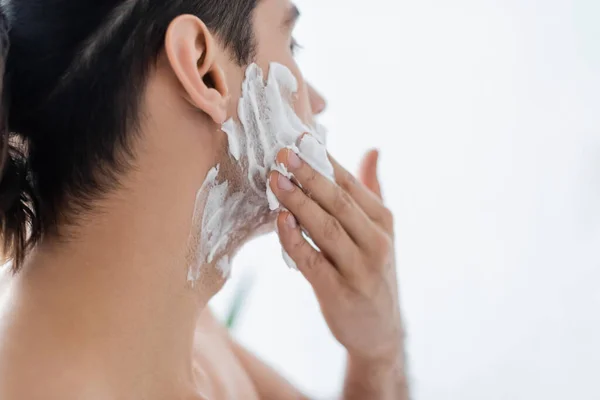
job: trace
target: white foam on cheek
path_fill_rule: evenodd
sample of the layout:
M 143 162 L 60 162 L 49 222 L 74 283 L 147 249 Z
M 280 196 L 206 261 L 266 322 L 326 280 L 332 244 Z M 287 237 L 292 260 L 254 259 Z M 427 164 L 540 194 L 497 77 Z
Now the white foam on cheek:
M 326 146 L 327 144 L 327 137 L 328 131 L 326 127 L 318 123 L 315 126 L 315 135 L 319 141 L 321 143 Z
M 302 140 L 299 146 L 299 151 L 298 155 L 315 170 L 328 179 L 333 182 L 335 182 L 334 175 L 334 169 L 328 157 L 325 146 L 318 141 L 314 136 L 307 135 L 302 138 Z
M 252 63 L 247 69 L 238 106 L 239 123 L 231 119 L 223 124 L 222 129 L 228 137 L 229 152 L 239 168 L 242 184 L 230 185 L 219 173 L 218 167 L 211 170 L 197 196 L 196 215 L 202 213 L 201 231 L 196 264 L 187 275 L 190 281 L 198 280 L 202 265 L 214 263 L 226 277 L 230 274 L 231 248 L 240 245 L 255 231 L 261 230 L 268 221 L 272 221 L 272 213 L 282 208 L 267 181 L 269 172 L 276 170 L 291 179 L 293 175 L 282 165 L 276 163 L 276 155 L 283 148 L 290 148 L 310 165 L 329 179 L 333 181 L 333 170 L 325 149 L 325 131 L 320 127 L 313 128 L 304 124 L 296 114 L 293 107 L 294 97 L 298 90 L 297 80 L 288 67 L 272 62 L 266 82 L 259 66 Z M 290 258 L 283 256 L 287 264 L 294 265 Z M 300 144 L 297 148 L 298 140 L 306 133 Z
M 296 114 L 293 107 L 293 100 L 298 88 L 297 81 L 289 69 L 280 64 L 272 63 L 266 85 L 263 80 L 262 72 L 256 64 L 249 66 L 243 86 L 243 95 L 238 107 L 238 113 L 241 125 L 237 130 L 242 134 L 238 140 L 245 144 L 248 161 L 249 179 L 258 178 L 266 183 L 267 173 L 280 167 L 274 162 L 277 154 L 282 148 L 288 148 L 304 157 L 310 165 L 317 167 L 329 177 L 333 177 L 333 168 L 328 160 L 324 144 L 325 136 L 325 130 L 321 127 L 313 128 L 304 124 Z M 304 133 L 309 133 L 301 140 L 310 142 L 299 148 L 295 146 Z

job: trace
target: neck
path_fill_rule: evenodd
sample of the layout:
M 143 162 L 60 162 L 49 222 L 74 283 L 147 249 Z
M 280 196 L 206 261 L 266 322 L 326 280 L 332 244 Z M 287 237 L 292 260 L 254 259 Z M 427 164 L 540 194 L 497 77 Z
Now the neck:
M 29 314 L 25 319 L 36 325 L 26 330 L 41 349 L 60 349 L 62 357 L 71 350 L 75 365 L 88 365 L 94 374 L 105 374 L 109 387 L 135 390 L 135 398 L 160 398 L 160 393 L 173 393 L 176 387 L 192 379 L 192 351 L 197 320 L 210 299 L 225 283 L 214 267 L 205 266 L 203 279 L 193 286 L 187 282 L 189 237 L 195 197 L 205 174 L 192 173 L 189 180 L 175 172 L 181 168 L 169 168 L 175 158 L 163 145 L 164 160 L 151 157 L 152 162 L 135 170 L 118 192 L 101 202 L 97 208 L 100 212 L 88 216 L 62 239 L 49 238 L 39 245 L 16 280 L 15 285 L 21 295 L 17 297 Z M 208 171 L 211 161 L 197 167 L 195 171 Z

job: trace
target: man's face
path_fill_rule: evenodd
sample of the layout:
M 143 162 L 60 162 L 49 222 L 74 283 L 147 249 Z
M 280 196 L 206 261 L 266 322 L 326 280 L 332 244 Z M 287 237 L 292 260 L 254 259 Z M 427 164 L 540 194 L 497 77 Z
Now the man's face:
M 257 133 L 252 130 L 234 129 L 235 133 L 227 132 L 232 136 L 218 135 L 222 142 L 214 153 L 218 155 L 218 175 L 215 182 L 205 187 L 205 191 L 200 193 L 196 206 L 198 219 L 194 219 L 194 225 L 202 229 L 193 229 L 200 234 L 192 239 L 192 243 L 196 243 L 201 237 L 210 238 L 201 243 L 200 263 L 217 261 L 217 265 L 225 272 L 229 257 L 250 238 L 273 229 L 276 213 L 271 212 L 267 194 L 267 173 L 270 168 L 269 162 L 275 162 L 275 154 L 265 155 L 275 150 L 268 145 L 285 128 L 271 127 L 261 134 L 273 135 L 263 141 L 256 138 Z M 254 12 L 253 24 L 256 43 L 256 53 L 253 61 L 262 70 L 264 78 L 268 77 L 271 63 L 276 63 L 284 66 L 292 73 L 298 84 L 291 106 L 300 121 L 293 117 L 294 125 L 282 125 L 285 127 L 314 126 L 314 117 L 324 110 L 325 102 L 305 81 L 294 58 L 294 50 L 295 42 L 292 35 L 299 12 L 289 0 L 261 0 Z M 237 111 L 242 97 L 242 82 L 245 76 L 245 69 L 235 65 L 227 54 L 223 53 L 219 65 L 223 68 L 230 99 L 228 114 L 234 121 L 239 120 Z M 227 138 L 238 137 L 243 141 L 242 149 L 247 149 L 246 144 L 252 149 L 238 153 L 237 160 L 228 153 Z M 227 213 L 219 219 L 219 229 L 209 226 L 210 219 L 202 221 L 199 216 L 217 213 L 213 209 L 218 206 L 219 210 L 226 209 Z M 286 133 L 300 137 L 302 132 L 291 131 Z M 220 203 L 207 205 L 211 198 L 217 199 Z M 246 116 L 253 113 L 253 109 L 245 112 Z M 234 142 L 228 142 L 230 151 Z M 269 115 L 259 114 L 269 120 Z M 218 194 L 211 197 L 211 193 L 218 191 Z M 250 123 L 247 127 L 257 125 Z M 285 145 L 295 144 L 291 141 Z M 266 126 L 259 122 L 258 126 Z M 224 132 L 230 130 L 223 127 Z M 272 157 L 270 161 L 265 160 Z
M 321 113 L 325 108 L 326 104 L 324 100 L 304 79 L 294 57 L 296 44 L 292 34 L 299 16 L 298 9 L 288 0 L 260 0 L 254 14 L 253 27 L 255 34 L 257 46 L 256 56 L 254 61 L 263 71 L 266 78 L 270 63 L 275 62 L 283 65 L 289 68 L 298 81 L 298 92 L 294 107 L 296 113 L 305 124 L 313 125 L 315 116 Z M 237 101 L 241 95 L 241 85 L 244 70 L 241 76 L 235 73 L 237 79 L 229 82 L 230 93 L 232 97 L 231 115 L 237 115 Z

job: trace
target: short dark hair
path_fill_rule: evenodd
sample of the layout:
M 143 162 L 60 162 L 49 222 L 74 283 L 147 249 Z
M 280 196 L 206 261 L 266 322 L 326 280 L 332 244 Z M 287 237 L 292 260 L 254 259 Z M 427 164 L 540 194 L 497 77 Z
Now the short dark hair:
M 93 200 L 117 186 L 117 177 L 130 166 L 133 151 L 131 144 L 140 122 L 139 109 L 149 72 L 163 50 L 166 31 L 171 21 L 179 15 L 190 14 L 198 16 L 230 52 L 232 59 L 242 66 L 249 63 L 254 56 L 254 42 L 252 16 L 258 0 L 3 0 L 0 11 L 0 73 L 5 77 L 1 83 L 2 99 L 0 106 L 0 136 L 3 152 L 1 163 L 3 174 L 0 184 L 0 232 L 3 238 L 5 256 L 13 261 L 13 272 L 19 269 L 28 250 L 50 231 L 56 232 L 59 221 L 70 220 L 73 215 L 90 208 Z

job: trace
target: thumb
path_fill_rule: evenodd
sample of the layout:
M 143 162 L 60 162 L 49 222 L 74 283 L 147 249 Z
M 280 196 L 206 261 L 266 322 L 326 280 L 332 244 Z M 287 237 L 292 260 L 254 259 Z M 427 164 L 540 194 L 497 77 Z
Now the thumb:
M 379 159 L 379 151 L 374 149 L 366 153 L 366 154 L 363 158 L 359 171 L 359 179 L 366 187 L 380 198 L 382 198 L 381 186 L 377 175 Z

